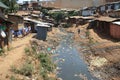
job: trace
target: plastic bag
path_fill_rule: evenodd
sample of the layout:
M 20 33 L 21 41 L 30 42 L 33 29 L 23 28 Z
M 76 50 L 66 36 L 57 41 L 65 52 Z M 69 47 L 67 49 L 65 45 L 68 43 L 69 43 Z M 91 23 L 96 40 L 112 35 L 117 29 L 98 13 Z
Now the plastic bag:
M 4 39 L 6 36 L 6 35 L 4 31 L 2 30 L 1 30 L 0 34 Z

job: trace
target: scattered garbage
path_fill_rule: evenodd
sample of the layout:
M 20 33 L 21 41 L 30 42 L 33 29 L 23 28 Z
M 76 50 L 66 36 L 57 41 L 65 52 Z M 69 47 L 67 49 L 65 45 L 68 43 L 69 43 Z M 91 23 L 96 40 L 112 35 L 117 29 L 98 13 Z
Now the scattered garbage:
M 76 74 L 73 76 L 77 77 L 79 75 Z
M 47 48 L 48 51 L 51 51 L 51 48 Z
M 64 80 L 62 78 L 58 78 L 57 80 Z
M 107 59 L 99 57 L 92 57 L 92 60 L 90 62 L 91 65 L 95 67 L 101 67 L 107 63 Z
M 57 67 L 56 70 L 59 71 L 62 69 L 59 67 Z

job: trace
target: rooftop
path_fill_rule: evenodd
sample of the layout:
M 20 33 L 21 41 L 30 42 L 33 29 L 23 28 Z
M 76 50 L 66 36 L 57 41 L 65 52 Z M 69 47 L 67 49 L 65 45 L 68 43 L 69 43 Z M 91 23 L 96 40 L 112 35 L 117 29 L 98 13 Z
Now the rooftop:
M 1 2 L 0 3 L 0 7 L 3 8 L 8 8 L 6 5 Z
M 104 16 L 102 16 L 98 18 L 95 19 L 101 21 L 111 22 L 117 20 L 117 18 L 113 18 L 109 17 L 105 16 L 107 17 Z
M 120 21 L 116 21 L 118 22 L 113 22 L 113 24 L 115 24 L 120 25 Z

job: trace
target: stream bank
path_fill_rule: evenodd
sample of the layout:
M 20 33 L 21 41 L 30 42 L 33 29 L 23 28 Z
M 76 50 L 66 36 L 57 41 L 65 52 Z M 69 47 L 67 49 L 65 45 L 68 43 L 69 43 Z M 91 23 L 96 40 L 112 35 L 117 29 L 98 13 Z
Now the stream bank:
M 80 55 L 82 55 L 84 60 L 85 62 L 86 60 L 86 62 L 89 67 L 89 71 L 95 76 L 101 80 L 120 80 L 120 61 L 119 63 L 120 57 L 120 45 L 119 41 L 116 42 L 115 40 L 105 37 L 107 36 L 102 37 L 100 37 L 104 35 L 99 36 L 97 33 L 95 33 L 93 29 L 87 29 L 88 25 L 88 24 L 85 25 L 76 27 L 72 27 L 66 30 L 69 32 L 74 32 L 74 40 L 77 45 L 77 49 L 78 49 L 80 53 L 81 51 Z M 80 29 L 81 31 L 79 35 L 78 36 L 77 30 Z M 81 47 L 82 46 L 84 47 Z
M 75 45 L 76 45 L 74 42 L 73 38 L 74 34 L 72 33 L 67 33 L 67 34 L 60 43 L 55 52 L 55 53 L 59 55 L 56 57 L 54 57 L 54 61 L 57 61 L 57 68 L 58 72 L 57 74 L 59 78 L 60 76 L 60 79 L 65 80 L 98 80 L 98 79 L 92 76 L 88 69 L 88 67 L 84 60 L 83 59 L 81 55 L 79 55 L 79 52 Z

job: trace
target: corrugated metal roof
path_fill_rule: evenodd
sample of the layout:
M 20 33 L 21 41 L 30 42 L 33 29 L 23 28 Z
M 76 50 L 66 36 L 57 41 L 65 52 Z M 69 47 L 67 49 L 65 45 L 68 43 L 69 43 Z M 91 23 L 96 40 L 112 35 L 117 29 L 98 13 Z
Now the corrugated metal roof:
M 113 24 L 115 24 L 120 25 L 120 21 L 116 22 L 113 22 Z
M 38 24 L 35 26 L 40 27 L 45 27 L 49 28 L 50 26 L 43 24 Z
M 84 16 L 72 16 L 69 18 L 73 18 L 80 19 L 78 18 L 87 19 L 94 19 L 94 16 L 82 17 Z
M 6 5 L 1 2 L 0 3 L 0 7 L 3 8 L 8 8 Z
M 96 18 L 96 20 L 102 21 L 111 22 L 117 20 L 117 18 L 114 18 L 102 16 L 103 17 Z
M 37 25 L 38 27 L 38 25 L 44 27 L 51 27 L 49 26 L 53 24 L 42 22 L 37 20 L 26 18 L 24 18 L 24 20 L 36 23 Z

